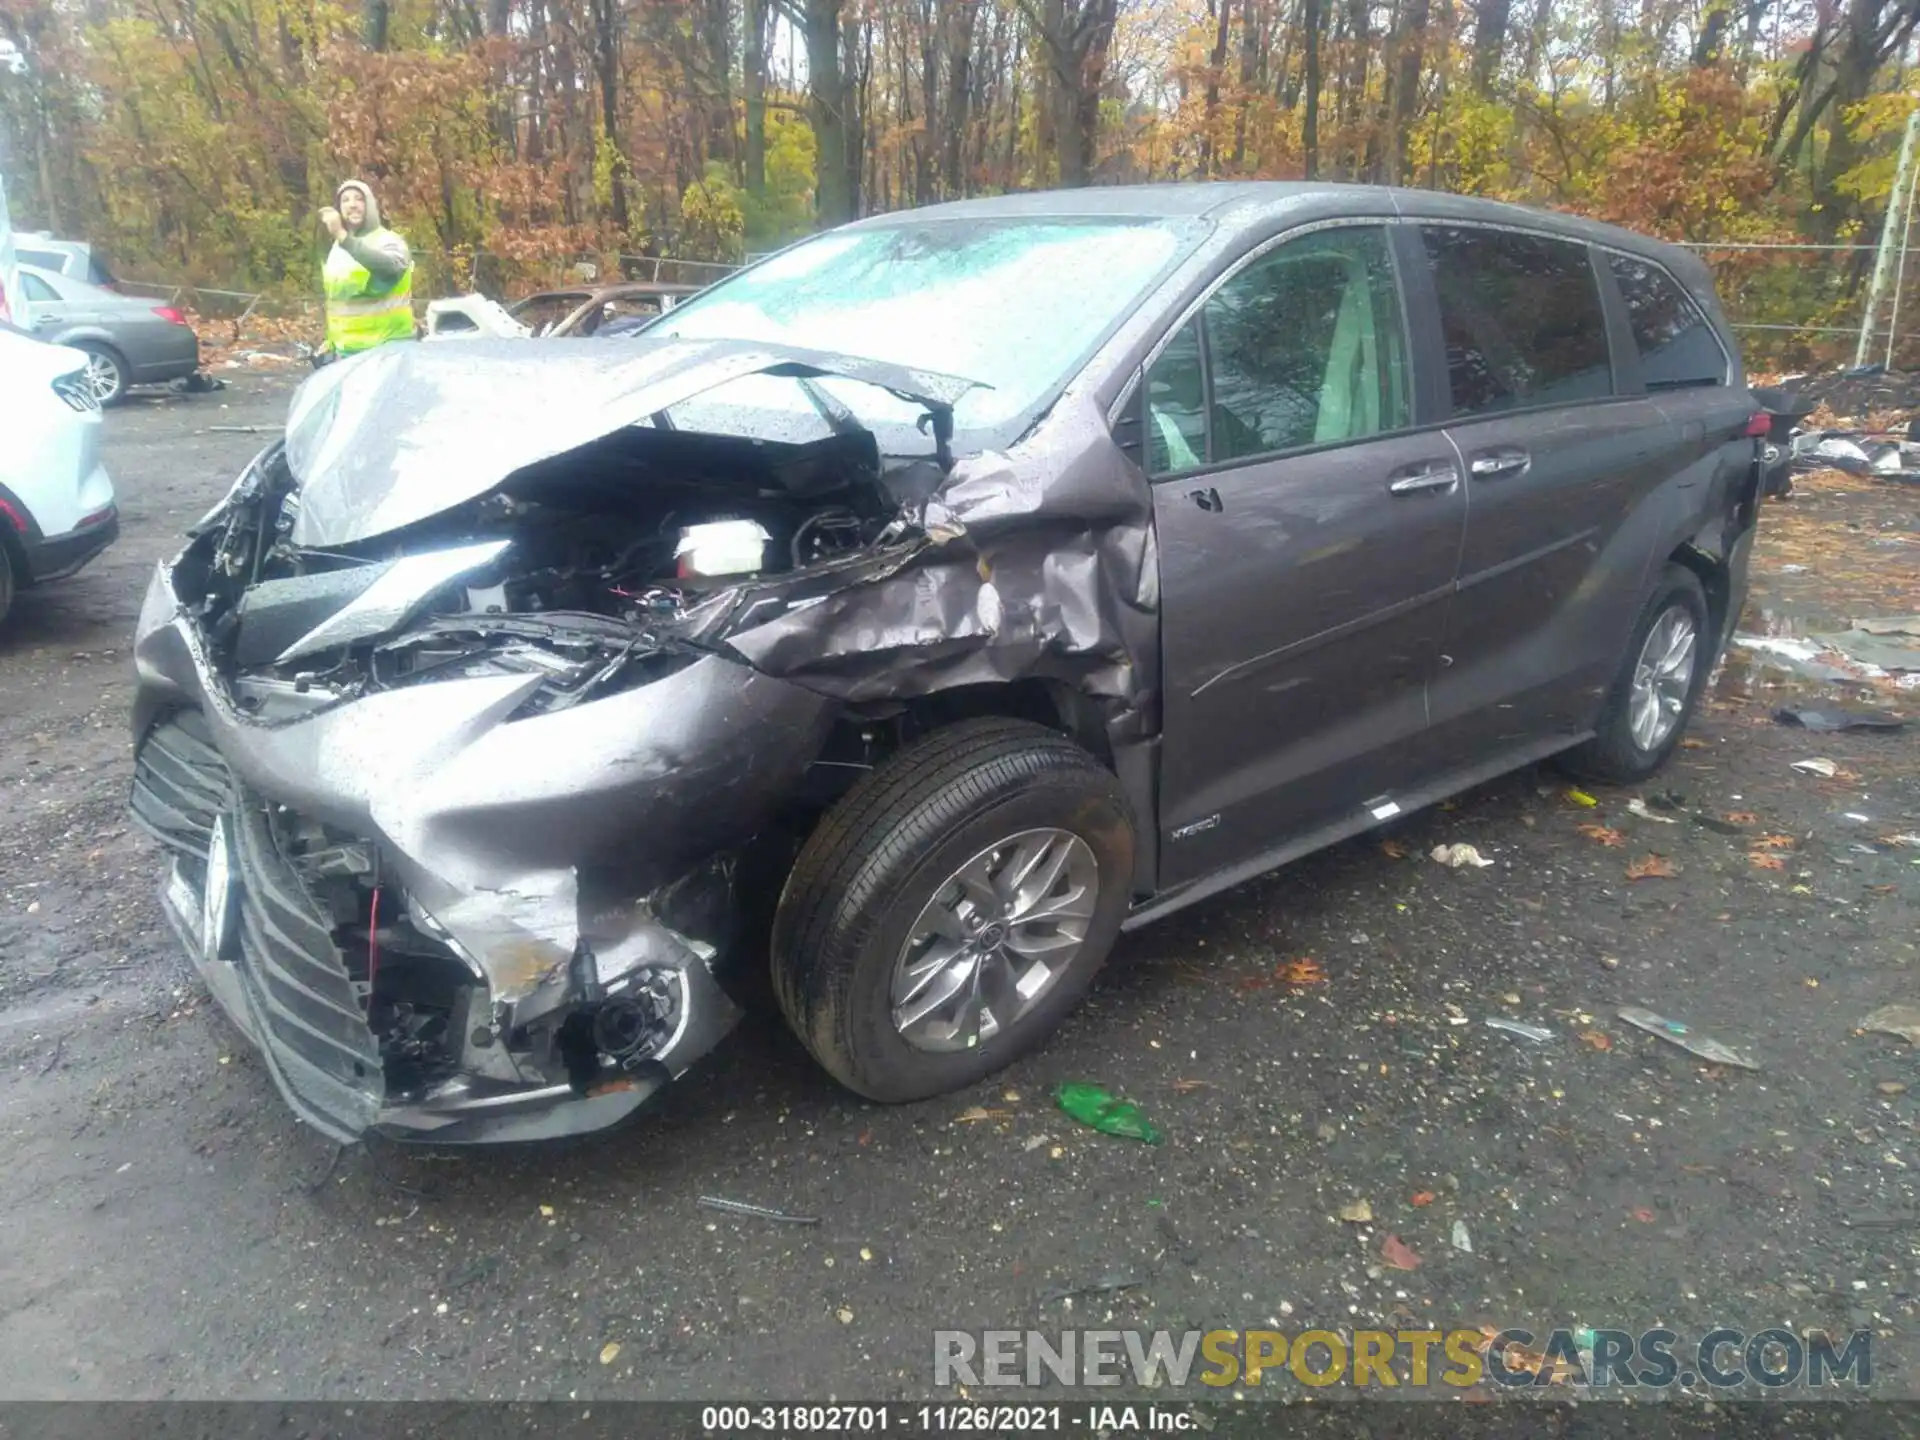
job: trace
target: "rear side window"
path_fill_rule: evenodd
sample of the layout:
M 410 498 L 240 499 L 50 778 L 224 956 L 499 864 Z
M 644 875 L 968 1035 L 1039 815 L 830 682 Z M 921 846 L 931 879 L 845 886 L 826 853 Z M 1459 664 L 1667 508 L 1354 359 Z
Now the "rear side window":
M 1585 245 L 1546 237 L 1474 228 L 1428 226 L 1422 232 L 1438 295 L 1454 414 L 1476 415 L 1604 397 L 1613 392 L 1606 328 L 1596 278 Z
M 31 274 L 23 274 L 21 278 L 26 299 L 31 302 L 57 303 L 60 297 L 48 284 L 39 277 Z
M 1728 360 L 1704 314 L 1674 279 L 1658 265 L 1626 255 L 1611 255 L 1609 264 L 1627 309 L 1647 389 L 1654 390 L 1725 384 Z

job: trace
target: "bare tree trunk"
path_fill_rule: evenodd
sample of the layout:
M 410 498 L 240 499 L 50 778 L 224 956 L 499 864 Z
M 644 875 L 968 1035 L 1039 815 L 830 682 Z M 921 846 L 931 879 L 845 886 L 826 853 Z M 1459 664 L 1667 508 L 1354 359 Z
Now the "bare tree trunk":
M 743 0 L 743 85 L 745 101 L 745 124 L 743 164 L 745 189 L 756 201 L 764 198 L 766 187 L 766 61 L 767 25 L 770 7 L 765 0 Z
M 969 101 L 972 84 L 971 57 L 978 0 L 946 0 L 944 7 L 948 31 L 945 45 L 948 61 L 947 111 L 943 165 L 944 193 L 950 197 L 965 193 L 963 149 L 968 127 Z
M 593 35 L 595 48 L 594 61 L 601 94 L 601 118 L 606 141 L 611 150 L 611 202 L 613 223 L 624 238 L 630 231 L 627 161 L 621 141 L 620 92 L 623 17 L 620 0 L 592 0 Z
M 1473 46 L 1472 79 L 1475 92 L 1483 98 L 1491 94 L 1501 52 L 1504 46 L 1511 13 L 1511 0 L 1478 0 Z
M 1211 178 L 1214 170 L 1215 144 L 1221 80 L 1226 58 L 1233 4 L 1231 0 L 1216 0 L 1218 7 L 1214 44 L 1209 59 L 1204 97 L 1204 116 L 1201 140 L 1201 169 L 1203 178 Z
M 1304 68 L 1302 107 L 1302 133 L 1305 177 L 1309 179 L 1317 178 L 1319 165 L 1318 113 L 1320 106 L 1322 82 L 1321 61 L 1322 0 L 1302 0 Z
M 857 187 L 854 178 L 859 157 L 850 152 L 848 118 L 849 96 L 841 68 L 841 0 L 804 0 L 804 32 L 808 65 L 809 117 L 817 147 L 816 212 L 822 225 L 837 225 L 857 218 Z
M 1250 103 L 1255 94 L 1264 91 L 1264 87 L 1256 84 L 1258 70 L 1263 53 L 1262 48 L 1268 0 L 1243 0 L 1240 54 L 1238 106 L 1236 112 L 1233 166 L 1236 172 L 1242 171 L 1245 163 Z
M 1420 84 L 1423 66 L 1425 33 L 1430 13 L 1430 0 L 1407 0 L 1396 49 L 1397 71 L 1394 77 L 1389 122 L 1387 177 L 1389 183 L 1398 184 L 1404 180 L 1409 133 L 1418 111 Z

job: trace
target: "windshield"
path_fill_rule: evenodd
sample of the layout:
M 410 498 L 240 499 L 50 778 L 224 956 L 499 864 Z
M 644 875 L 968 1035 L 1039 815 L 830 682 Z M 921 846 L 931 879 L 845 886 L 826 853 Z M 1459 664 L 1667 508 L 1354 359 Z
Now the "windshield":
M 955 428 L 963 443 L 986 444 L 1049 399 L 1150 287 L 1199 237 L 1196 222 L 1152 219 L 1052 217 L 1004 220 L 926 220 L 832 232 L 797 246 L 678 306 L 644 332 L 648 337 L 723 338 L 781 342 L 962 375 L 982 384 L 956 404 Z M 793 382 L 758 376 L 711 393 L 672 419 L 691 428 L 739 428 L 723 411 L 743 406 L 789 413 L 808 408 Z M 865 386 L 834 379 L 820 384 L 876 433 L 889 453 L 921 453 L 927 441 L 915 438 L 918 409 Z

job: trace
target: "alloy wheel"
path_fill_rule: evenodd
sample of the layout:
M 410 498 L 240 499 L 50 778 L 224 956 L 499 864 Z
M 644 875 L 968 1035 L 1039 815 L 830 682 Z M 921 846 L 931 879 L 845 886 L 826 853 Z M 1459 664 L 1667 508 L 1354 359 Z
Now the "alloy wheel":
M 975 855 L 945 880 L 920 912 L 896 961 L 891 994 L 894 1028 L 909 1045 L 924 1051 L 969 1050 L 994 1038 L 1027 1013 L 1067 970 L 1082 949 L 1099 897 L 1099 864 L 1089 845 L 1069 831 L 1046 827 L 1016 834 Z
M 1692 688 L 1698 652 L 1698 630 L 1692 611 L 1678 603 L 1663 611 L 1650 629 L 1637 660 L 1631 685 L 1628 718 L 1633 743 L 1643 752 L 1653 752 L 1663 745 L 1679 724 Z

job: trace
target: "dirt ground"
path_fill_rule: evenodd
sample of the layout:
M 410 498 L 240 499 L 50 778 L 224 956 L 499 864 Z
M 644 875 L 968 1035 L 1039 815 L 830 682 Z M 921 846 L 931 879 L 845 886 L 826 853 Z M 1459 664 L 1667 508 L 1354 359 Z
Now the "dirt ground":
M 1912 1337 L 1920 1316 L 1920 1078 L 1909 1042 L 1857 1028 L 1880 1005 L 1920 1002 L 1920 852 L 1891 838 L 1920 831 L 1920 718 L 1901 734 L 1816 734 L 1774 723 L 1777 705 L 1815 692 L 1734 658 L 1669 774 L 1639 792 L 1595 791 L 1588 806 L 1551 770 L 1527 771 L 1124 938 L 1090 1000 L 1049 1048 L 973 1092 L 905 1108 L 873 1108 L 832 1085 L 772 1019 L 759 1015 L 629 1129 L 570 1147 L 465 1155 L 333 1147 L 292 1120 L 262 1068 L 193 981 L 158 913 L 156 850 L 127 823 L 129 640 L 147 573 L 268 437 L 211 428 L 276 424 L 289 386 L 244 374 L 219 394 L 138 399 L 106 421 L 125 522 L 120 544 L 74 581 L 23 598 L 0 650 L 0 1397 L 890 1398 L 927 1395 L 935 1328 L 1517 1326 L 1874 1330 L 1874 1394 L 1920 1397 Z M 1919 609 L 1920 493 L 1831 477 L 1807 482 L 1766 515 L 1751 627 L 1778 629 Z M 1078 1129 L 1050 1103 L 1053 1086 L 1079 1078 L 1126 1092 L 1168 1135 L 1156 1149 Z M 1759 1072 L 1708 1065 L 1615 1019 L 1637 1003 L 1755 1057 Z M 822 1217 L 813 1228 L 774 1225 L 697 1208 L 706 1194 Z M 1476 846 L 1490 867 L 1450 869 L 1428 855 L 1452 841 Z M 1920 713 L 1920 691 L 1887 688 L 1853 700 Z M 1492 1017 L 1548 1028 L 1540 1043 L 1488 1026 Z M 1410 1271 L 1382 1263 L 1389 1235 L 1419 1259 Z M 1836 762 L 1833 779 L 1792 769 L 1812 756 Z M 1364 1199 L 1372 1224 L 1337 1218 Z

